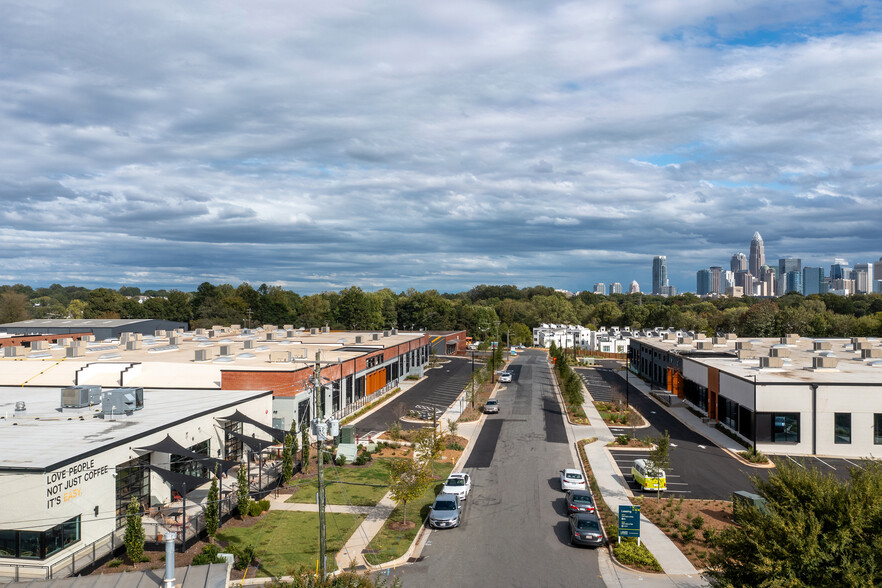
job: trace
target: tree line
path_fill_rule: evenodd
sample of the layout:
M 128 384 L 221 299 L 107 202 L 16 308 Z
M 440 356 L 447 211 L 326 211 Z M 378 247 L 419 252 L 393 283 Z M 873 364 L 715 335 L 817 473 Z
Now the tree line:
M 832 294 L 802 296 L 794 292 L 775 299 L 741 298 L 703 299 L 689 293 L 667 298 L 641 294 L 616 294 L 605 296 L 584 292 L 572 296 L 544 286 L 521 288 L 511 285 L 480 285 L 461 293 L 440 293 L 436 290 L 395 292 L 387 288 L 370 293 L 356 286 L 304 296 L 277 286 L 241 284 L 237 285 L 202 283 L 193 293 L 176 290 L 141 290 L 136 287 L 91 289 L 54 284 L 47 288 L 33 288 L 22 284 L 0 286 L 0 324 L 31 318 L 152 318 L 186 322 L 193 328 L 235 324 L 247 326 L 292 324 L 298 327 L 328 326 L 335 329 L 465 330 L 478 340 L 497 339 L 515 344 L 530 343 L 533 329 L 543 323 L 576 324 L 592 328 L 617 326 L 633 328 L 671 327 L 709 334 L 733 332 L 741 336 L 778 336 L 790 333 L 819 337 L 882 336 L 882 294 L 839 296 Z

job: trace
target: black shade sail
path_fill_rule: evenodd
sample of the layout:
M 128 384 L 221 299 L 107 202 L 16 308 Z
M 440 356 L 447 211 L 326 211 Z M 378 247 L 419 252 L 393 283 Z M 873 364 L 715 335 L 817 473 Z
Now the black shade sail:
M 227 417 L 218 417 L 223 420 L 238 422 L 250 424 L 254 426 L 268 434 L 279 443 L 283 444 L 288 431 L 281 429 L 277 429 L 259 422 L 243 414 L 238 409 L 235 413 Z
M 253 451 L 258 453 L 271 446 L 276 445 L 275 441 L 270 441 L 247 436 L 234 431 L 225 430 L 225 432 L 235 437 L 244 443 Z
M 186 496 L 189 492 L 210 481 L 210 478 L 204 478 L 192 476 L 157 467 L 153 465 L 148 465 L 149 469 L 160 476 L 166 482 L 170 484 L 172 488 L 182 496 Z
M 214 472 L 216 467 L 218 473 L 226 473 L 237 464 L 237 462 L 215 458 L 194 452 L 182 446 L 168 435 L 165 439 L 155 444 L 145 447 L 135 448 L 139 451 L 147 451 L 165 453 L 188 458 L 198 462 L 207 467 L 210 472 Z

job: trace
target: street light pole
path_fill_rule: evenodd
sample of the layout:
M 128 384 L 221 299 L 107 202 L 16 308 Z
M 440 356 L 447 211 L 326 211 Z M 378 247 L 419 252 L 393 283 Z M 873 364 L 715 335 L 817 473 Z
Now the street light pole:
M 473 348 L 471 351 L 471 404 L 473 409 L 475 405 L 475 392 L 474 371 L 474 367 L 475 351 Z
M 325 496 L 322 448 L 324 444 L 324 436 L 319 425 L 316 432 L 317 436 L 316 444 L 317 448 L 318 506 L 319 512 L 319 557 L 321 569 L 321 577 L 323 582 L 327 575 L 326 548 Z M 324 390 L 321 378 L 321 350 L 316 352 L 314 370 L 314 389 L 316 396 L 316 421 L 320 426 L 322 417 L 322 397 Z

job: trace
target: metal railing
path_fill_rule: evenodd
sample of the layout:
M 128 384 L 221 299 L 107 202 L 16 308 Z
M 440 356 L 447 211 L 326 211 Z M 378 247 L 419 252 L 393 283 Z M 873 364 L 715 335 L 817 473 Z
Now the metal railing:
M 389 392 L 398 386 L 397 380 L 391 382 L 378 390 L 351 403 L 345 407 L 334 412 L 332 418 L 342 419 L 360 410 L 371 403 Z

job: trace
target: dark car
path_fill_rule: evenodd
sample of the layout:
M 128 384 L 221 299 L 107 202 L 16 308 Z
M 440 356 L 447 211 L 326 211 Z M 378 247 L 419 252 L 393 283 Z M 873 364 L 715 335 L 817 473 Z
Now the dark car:
M 595 505 L 593 496 L 589 491 L 581 490 L 569 490 L 566 495 L 567 509 L 567 513 L 570 514 L 578 512 L 582 512 L 595 513 Z
M 570 540 L 573 545 L 587 545 L 597 547 L 603 546 L 604 542 L 603 532 L 597 515 L 593 513 L 575 513 L 569 516 Z

